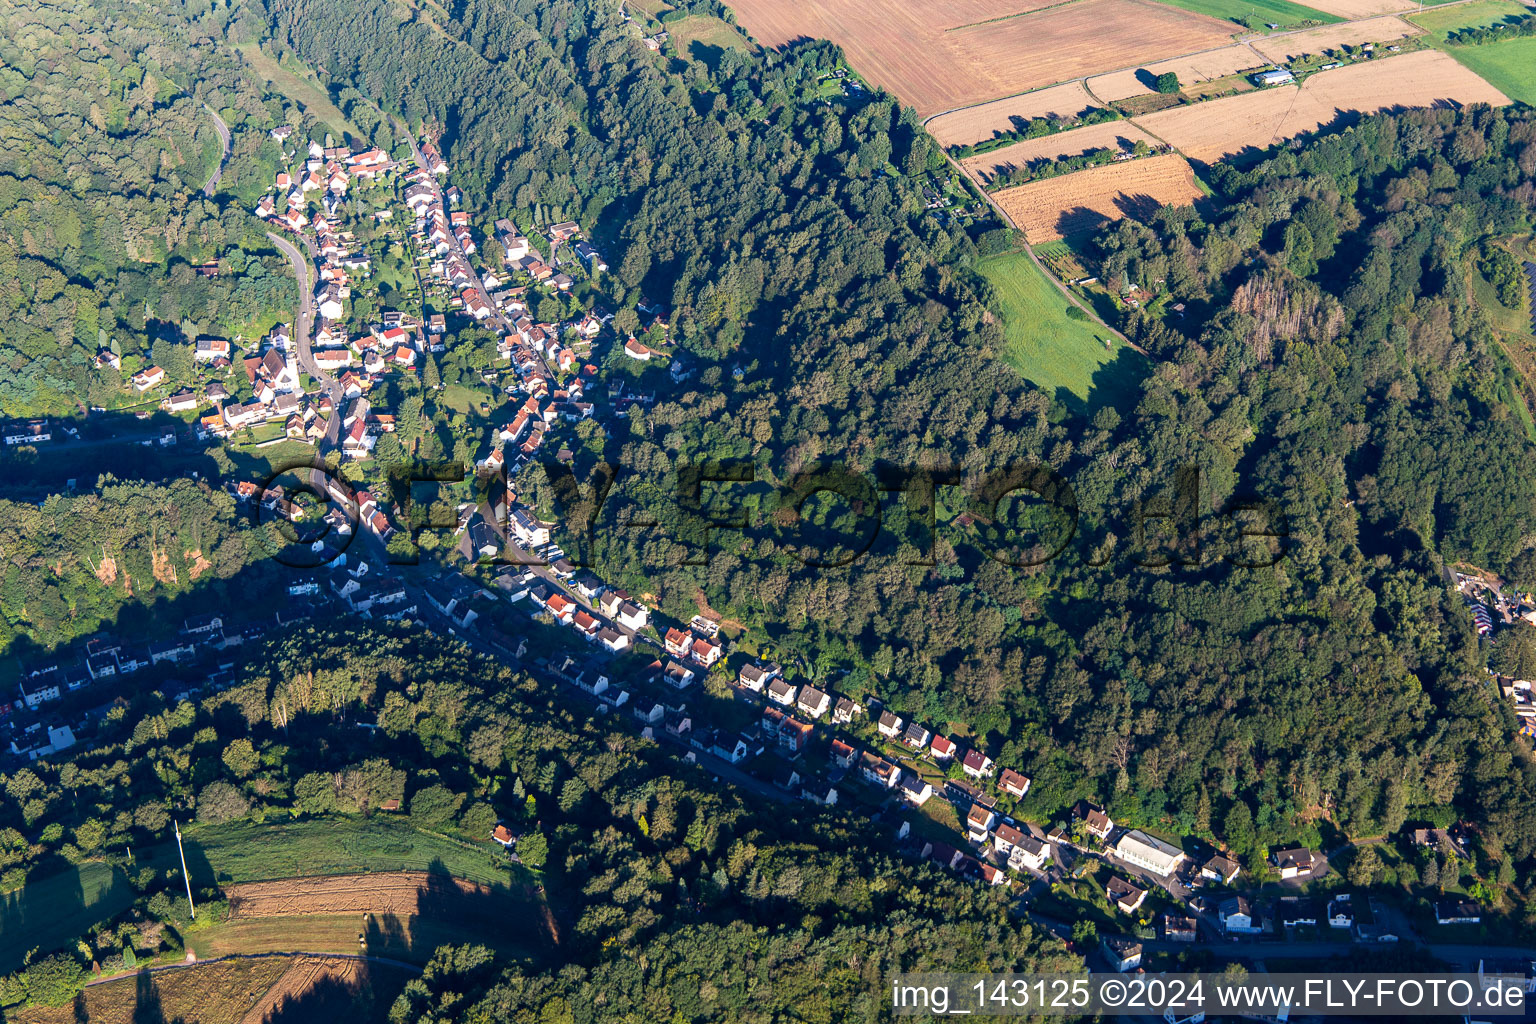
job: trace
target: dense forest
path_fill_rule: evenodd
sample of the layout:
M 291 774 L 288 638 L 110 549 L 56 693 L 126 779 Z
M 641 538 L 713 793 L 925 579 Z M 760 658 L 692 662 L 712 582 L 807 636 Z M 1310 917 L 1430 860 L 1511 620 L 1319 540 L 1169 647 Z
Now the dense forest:
M 215 49 L 200 19 L 179 7 L 74 1 L 62 4 L 25 2 L 13 7 L 0 38 L 0 89 L 7 100 L 0 118 L 0 320 L 0 416 L 84 412 L 87 405 L 111 406 L 121 401 L 120 376 L 93 368 L 95 354 L 114 344 L 122 355 L 148 350 L 158 336 L 189 342 L 197 333 L 259 332 L 296 303 L 291 274 L 245 206 L 264 190 L 281 157 L 267 129 L 303 117 L 263 91 L 228 53 Z M 233 133 L 231 160 L 215 198 L 205 198 L 200 189 L 220 163 L 221 144 L 211 110 L 223 117 Z M 219 265 L 218 277 L 200 276 L 194 268 L 213 262 Z
M 85 936 L 77 950 L 42 957 L 0 983 L 0 1001 L 68 1002 L 92 960 L 120 970 L 125 957 L 155 953 L 135 919 L 166 922 L 154 942 L 165 944 L 190 925 L 171 846 L 162 848 L 171 816 L 208 825 L 373 814 L 399 800 L 401 824 L 485 842 L 499 819 L 520 834 L 521 871 L 534 870 L 556 921 L 541 952 L 503 972 L 481 949 L 443 949 L 425 979 L 410 984 L 395 1019 L 598 1020 L 772 1020 L 791 1010 L 804 1019 L 831 1019 L 868 1003 L 881 979 L 896 969 L 1063 969 L 1080 962 L 1013 913 L 1006 893 L 960 880 L 930 864 L 896 858 L 892 835 L 862 819 L 758 802 L 708 784 L 707 778 L 615 722 L 566 705 L 551 689 L 416 628 L 326 629 L 271 644 L 252 662 L 266 667 L 223 692 L 176 704 L 156 689 L 119 704 L 90 750 L 61 763 L 22 768 L 0 779 L 0 868 L 8 885 L 32 868 L 133 848 L 142 852 L 126 869 L 139 895 L 130 912 Z M 217 919 L 220 893 L 199 877 L 200 914 Z
M 980 242 L 920 214 L 909 178 L 935 156 L 908 114 L 884 98 L 853 106 L 806 101 L 825 51 L 813 46 L 689 67 L 687 85 L 661 72 L 613 13 L 593 3 L 462 5 L 453 47 L 380 11 L 361 31 L 329 0 L 273 8 L 279 38 L 305 58 L 416 117 L 445 123 L 450 158 L 479 176 L 494 213 L 518 203 L 558 202 L 622 252 L 617 272 L 628 293 L 667 297 L 681 344 L 706 363 L 699 378 L 628 421 L 604 454 L 621 472 L 594 535 L 594 559 L 606 575 L 660 595 L 669 612 L 686 619 L 702 599 L 809 661 L 814 674 L 937 723 L 964 723 L 1034 777 L 1037 806 L 1047 812 L 1086 795 L 1108 800 L 1118 819 L 1222 837 L 1246 858 L 1282 841 L 1319 841 L 1318 821 L 1358 836 L 1399 828 L 1407 819 L 1463 814 L 1478 822 L 1500 875 L 1523 891 L 1535 885 L 1536 829 L 1526 811 L 1536 780 L 1488 683 L 1470 621 L 1443 584 L 1442 562 L 1465 558 L 1500 570 L 1519 552 L 1536 482 L 1505 370 L 1466 291 L 1467 250 L 1486 234 L 1528 229 L 1536 156 L 1530 114 L 1481 108 L 1383 116 L 1242 171 L 1217 167 L 1218 208 L 1128 219 L 1095 243 L 1109 279 L 1173 292 L 1189 311 L 1177 325 L 1140 316 L 1128 328 L 1155 359 L 1138 403 L 1081 414 L 1026 385 L 994 358 L 1003 341 L 984 286 L 969 270 Z M 949 467 L 961 483 L 1024 461 L 1051 467 L 1070 483 L 1079 511 L 1072 545 L 1050 564 L 1018 569 L 991 558 L 959 488 L 938 487 L 936 536 L 925 529 L 922 494 L 870 496 L 881 465 Z M 1289 538 L 1278 566 L 1235 568 L 1236 528 L 1215 515 L 1252 496 L 1279 507 Z M 709 552 L 694 544 L 705 516 L 679 499 L 677 465 L 736 459 L 751 485 L 719 486 L 712 518 L 752 528 L 712 531 Z M 1208 519 L 1200 552 L 1162 540 L 1184 466 L 1200 467 L 1198 512 Z M 816 468 L 835 462 L 871 481 L 866 493 L 812 499 L 789 514 Z M 807 549 L 848 553 L 874 499 L 888 512 L 873 549 L 849 566 L 808 565 Z M 1050 522 L 1017 501 L 1010 523 L 1039 522 L 1038 546 L 1053 544 Z M 541 105 L 510 91 L 536 86 Z

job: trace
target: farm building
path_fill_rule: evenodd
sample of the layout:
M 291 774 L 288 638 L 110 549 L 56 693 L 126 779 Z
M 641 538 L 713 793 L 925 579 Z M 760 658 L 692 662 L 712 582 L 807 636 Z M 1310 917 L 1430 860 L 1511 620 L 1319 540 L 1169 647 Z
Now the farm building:
M 1252 76 L 1254 83 L 1260 86 L 1269 86 L 1289 84 L 1295 81 L 1294 75 L 1290 71 L 1282 69 L 1275 69 L 1258 73 Z

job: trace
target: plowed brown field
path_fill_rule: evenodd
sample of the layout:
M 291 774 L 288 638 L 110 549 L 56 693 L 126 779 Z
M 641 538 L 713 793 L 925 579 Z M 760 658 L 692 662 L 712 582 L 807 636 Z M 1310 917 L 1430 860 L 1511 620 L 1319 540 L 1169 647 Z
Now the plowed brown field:
M 1134 96 L 1150 94 L 1155 91 L 1141 80 L 1143 75 L 1155 76 L 1168 72 L 1175 72 L 1185 86 L 1228 76 L 1241 71 L 1267 66 L 1267 62 L 1245 43 L 1230 46 L 1147 65 L 1146 69 L 1132 69 L 1091 78 L 1086 82 L 1093 95 L 1103 101 L 1110 102 Z
M 1367 43 L 1388 43 L 1393 40 L 1418 35 L 1422 30 L 1398 17 L 1388 15 L 1355 22 L 1331 25 L 1254 40 L 1253 48 L 1271 61 L 1279 63 L 1308 54 L 1318 54 L 1347 45 Z
M 276 1020 L 287 1021 L 299 1016 L 311 1021 L 326 1019 L 327 1013 L 351 1016 L 363 1007 L 382 1004 L 386 1010 L 409 976 L 396 969 L 349 959 L 301 955 L 293 958 L 287 969 L 263 996 L 252 1005 L 242 1018 L 241 1024 L 263 1024 Z
M 226 887 L 231 920 L 316 914 L 366 913 L 408 915 L 420 913 L 436 900 L 448 905 L 494 899 L 505 895 L 487 887 L 459 879 L 419 872 L 401 872 L 360 875 L 320 876 L 239 884 Z
M 1037 161 L 1063 159 L 1103 148 L 1130 150 L 1138 140 L 1155 146 L 1157 141 L 1127 119 L 1098 124 L 1028 140 L 962 160 L 963 167 L 987 181 L 1001 172 L 1031 165 Z
M 1459 106 L 1481 102 L 1502 106 L 1510 101 L 1505 95 L 1450 57 L 1438 51 L 1424 50 L 1311 75 L 1301 86 L 1274 87 L 1256 92 L 1162 111 L 1136 118 L 1136 123 L 1196 161 L 1211 162 L 1249 149 L 1260 150 L 1299 134 L 1313 131 L 1353 112 L 1368 113 L 1399 107 Z
M 1163 205 L 1189 205 L 1204 196 L 1187 161 L 1174 153 L 1090 169 L 1002 190 L 994 198 L 1033 243 L 1041 243 L 1094 228 L 1132 213 L 1144 218 Z
M 779 0 L 737 0 L 732 5 L 740 23 L 762 44 L 774 46 L 799 38 L 828 38 L 842 46 L 854 69 L 895 94 L 925 116 L 1132 63 L 1161 60 L 1231 41 L 1232 24 L 1143 0 L 1079 0 L 1045 9 L 1053 0 L 965 0 L 958 4 L 928 0 L 902 4 L 894 0 L 829 0 L 792 4 Z
M 1095 105 L 1080 81 L 1065 84 L 1003 99 L 943 115 L 927 123 L 928 130 L 942 146 L 947 147 L 972 144 L 992 138 L 996 133 L 1012 130 L 1014 117 L 1026 121 L 1036 118 L 1072 118 Z

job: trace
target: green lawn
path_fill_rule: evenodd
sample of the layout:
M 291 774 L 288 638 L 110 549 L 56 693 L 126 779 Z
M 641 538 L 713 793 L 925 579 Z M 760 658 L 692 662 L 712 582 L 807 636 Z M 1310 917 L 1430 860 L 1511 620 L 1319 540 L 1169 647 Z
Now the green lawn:
M 1284 29 L 1312 22 L 1323 24 L 1342 22 L 1343 18 L 1286 0 L 1163 0 L 1170 5 L 1196 13 L 1247 26 L 1257 31 L 1266 31 L 1268 24 L 1273 23 Z
M 1144 359 L 1115 340 L 1113 350 L 1105 345 L 1105 338 L 1114 338 L 1103 326 L 1067 316 L 1068 301 L 1035 266 L 1026 252 L 1016 252 L 985 258 L 977 263 L 977 270 L 991 283 L 997 294 L 997 312 L 1003 319 L 1005 346 L 1001 357 L 1028 379 L 1071 404 L 1117 404 L 1135 388 Z
M 300 75 L 269 55 L 255 43 L 242 43 L 235 46 L 249 67 L 275 91 L 301 106 L 339 132 L 345 132 L 359 138 L 367 138 L 347 118 L 310 74 Z
M 1476 2 L 1445 7 L 1416 14 L 1406 15 L 1407 20 L 1422 27 L 1438 41 L 1443 41 L 1450 32 L 1463 28 L 1493 24 L 1512 16 L 1517 17 L 1531 13 L 1529 8 L 1512 0 L 1476 0 Z
M 1523 37 L 1480 46 L 1445 46 L 1445 51 L 1458 61 L 1475 72 L 1512 99 L 1536 106 L 1536 37 Z
M 512 884 L 512 868 L 494 844 L 467 842 L 415 828 L 407 817 L 379 813 L 369 819 L 346 817 L 261 823 L 242 822 L 216 826 L 190 826 L 183 831 L 193 886 L 304 876 L 426 869 L 438 860 L 454 876 L 487 884 Z M 168 867 L 175 865 L 175 841 L 139 853 L 138 861 Z
M 704 15 L 690 15 L 664 24 L 677 54 L 701 61 L 713 69 L 726 48 L 750 51 L 755 48 L 736 28 L 716 17 Z
M 26 885 L 22 889 L 0 896 L 0 972 L 10 972 L 20 967 L 27 953 L 35 947 L 47 952 L 72 941 L 94 925 L 112 917 L 129 906 L 138 895 L 120 871 L 102 862 L 87 862 L 79 866 Z

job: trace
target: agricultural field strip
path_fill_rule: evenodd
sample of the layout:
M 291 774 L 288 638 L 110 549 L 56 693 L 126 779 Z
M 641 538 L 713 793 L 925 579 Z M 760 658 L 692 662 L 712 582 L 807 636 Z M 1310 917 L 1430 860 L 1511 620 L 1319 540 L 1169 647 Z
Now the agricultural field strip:
M 1484 102 L 1500 106 L 1510 101 L 1503 93 L 1438 50 L 1425 50 L 1311 75 L 1301 86 L 1283 86 L 1140 116 L 1134 122 L 1192 159 L 1207 163 L 1249 149 L 1263 149 L 1280 140 L 1317 129 L 1335 120 L 1342 111 L 1369 113 L 1397 106 L 1422 107 L 1447 100 L 1461 104 Z
M 226 887 L 226 895 L 231 905 L 231 919 L 366 912 L 393 914 L 416 913 L 421 893 L 429 887 L 433 877 L 422 871 L 384 875 L 325 876 L 247 883 Z M 456 891 L 450 894 L 456 897 L 489 896 L 497 890 L 461 879 L 452 879 Z
M 940 119 L 993 106 L 1001 108 L 1004 103 L 1078 83 L 1086 90 L 1095 105 L 1104 106 L 1124 96 L 1102 97 L 1093 91 L 1091 82 L 1123 74 L 1131 74 L 1144 69 L 1151 70 L 1151 65 L 1144 62 L 1094 72 L 1035 87 L 1009 96 L 961 105 L 931 114 L 924 118 L 924 124 L 930 128 Z M 1317 27 L 1275 32 L 1258 40 L 1253 39 L 1193 50 L 1181 55 L 1165 58 L 1152 63 L 1167 65 L 1226 50 L 1236 45 L 1246 45 L 1258 56 L 1257 64 L 1273 64 L 1273 60 L 1253 46 L 1256 41 L 1277 50 L 1279 44 L 1289 37 L 1301 34 L 1320 32 Z M 1324 27 L 1333 30 L 1343 30 L 1354 25 L 1381 20 L 1402 22 L 1411 30 L 1389 38 L 1408 38 L 1424 30 L 1392 13 L 1378 14 Z M 1450 4 L 1438 5 L 1435 10 L 1480 2 L 1480 0 L 1452 0 Z M 942 145 L 953 145 L 983 139 L 989 136 L 979 135 L 976 140 L 969 139 L 949 141 L 936 134 Z M 1007 127 L 1007 115 L 1002 115 L 998 125 L 999 130 Z M 1384 42 L 1388 39 L 1363 39 L 1361 41 Z
M 1094 96 L 1107 103 L 1140 95 L 1150 95 L 1155 91 L 1142 83 L 1136 77 L 1143 70 L 1154 76 L 1171 70 L 1178 74 L 1182 85 L 1210 81 L 1257 67 L 1267 67 L 1271 62 L 1254 48 L 1251 42 L 1239 42 L 1146 65 L 1093 76 L 1084 81 L 1084 85 Z
M 1015 168 L 1028 167 L 1036 161 L 1062 159 L 1104 148 L 1113 149 L 1129 148 L 1124 144 L 1140 141 L 1151 143 L 1157 140 L 1127 118 L 1074 129 L 1020 142 L 964 159 L 962 163 L 966 170 L 986 181 L 1000 173 Z
M 992 196 L 995 202 L 1032 243 L 1046 242 L 1123 217 L 1127 206 L 1142 206 L 1144 214 L 1161 205 L 1188 205 L 1203 197 L 1188 161 L 1178 154 L 1168 154 L 1117 164 L 1102 166 L 1005 189 Z

